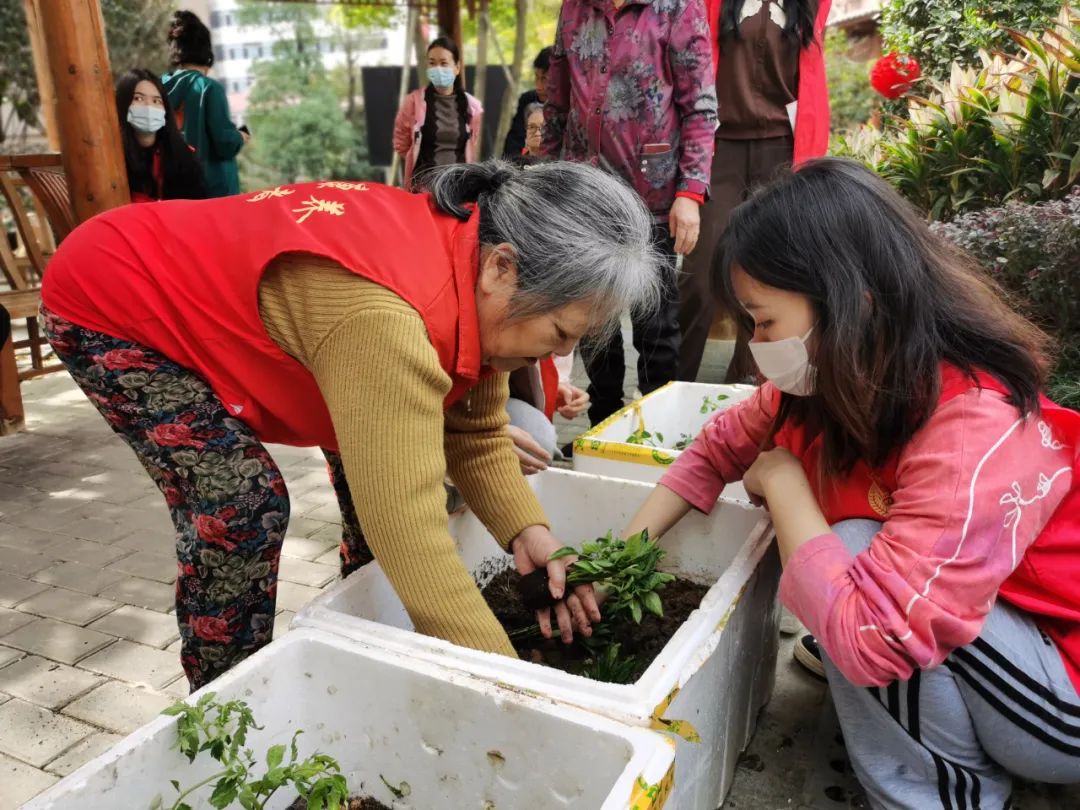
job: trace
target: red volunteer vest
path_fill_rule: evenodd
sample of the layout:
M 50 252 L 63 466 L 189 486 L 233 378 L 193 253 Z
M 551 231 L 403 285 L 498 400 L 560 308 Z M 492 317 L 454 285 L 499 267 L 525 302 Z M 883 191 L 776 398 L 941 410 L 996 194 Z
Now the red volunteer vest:
M 545 403 L 544 404 L 544 413 L 548 420 L 552 420 L 556 409 L 559 380 L 559 373 L 551 356 L 539 360 L 539 366 Z
M 396 293 L 420 314 L 441 363 L 454 385 L 443 406 L 449 407 L 482 377 L 479 335 L 474 293 L 478 267 L 478 215 L 463 223 L 436 210 L 427 195 L 414 195 L 376 184 L 334 181 L 305 183 L 206 201 L 171 201 L 113 209 L 83 224 L 64 241 L 51 261 L 42 291 L 43 305 L 78 325 L 147 346 L 203 376 L 229 410 L 266 442 L 337 449 L 331 417 L 312 374 L 269 339 L 258 313 L 258 286 L 267 263 L 284 252 L 306 252 L 326 257 Z
M 1055 437 L 1074 449 L 1071 488 L 1013 573 L 1000 588 L 999 595 L 1008 602 L 1033 615 L 1041 628 L 1057 645 L 1071 679 L 1080 692 L 1080 413 L 1062 407 L 1043 397 L 1041 401 L 1041 416 L 1053 430 Z M 895 460 L 873 471 L 860 461 L 847 479 L 828 482 L 827 492 L 819 491 L 818 463 L 822 442 L 819 437 L 808 443 L 803 428 L 784 426 L 776 435 L 776 445 L 786 448 L 799 458 L 826 520 L 831 524 L 847 519 L 865 518 L 881 521 L 887 519 L 892 492 L 897 488 Z M 945 367 L 942 372 L 941 404 L 973 388 L 972 380 L 955 368 Z M 975 375 L 981 388 L 1003 394 L 1008 390 L 991 375 L 979 372 Z

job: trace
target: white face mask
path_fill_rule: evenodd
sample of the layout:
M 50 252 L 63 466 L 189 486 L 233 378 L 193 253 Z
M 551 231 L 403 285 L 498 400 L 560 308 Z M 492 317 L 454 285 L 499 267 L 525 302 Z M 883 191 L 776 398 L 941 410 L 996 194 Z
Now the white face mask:
M 165 126 L 166 118 L 164 108 L 142 105 L 130 105 L 126 119 L 135 129 L 148 134 L 155 133 Z
M 805 342 L 813 330 L 813 326 L 801 338 L 793 337 L 771 342 L 750 342 L 749 347 L 752 355 L 761 373 L 782 391 L 797 396 L 806 396 L 813 393 L 816 379 L 816 369 L 810 362 Z

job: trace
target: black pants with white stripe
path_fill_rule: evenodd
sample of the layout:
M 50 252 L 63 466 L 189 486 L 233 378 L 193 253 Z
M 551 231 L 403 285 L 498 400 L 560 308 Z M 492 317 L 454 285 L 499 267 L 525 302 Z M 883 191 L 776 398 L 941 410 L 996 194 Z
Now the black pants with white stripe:
M 1080 783 L 1080 699 L 1068 676 L 1054 642 L 1042 634 L 1029 615 L 999 600 L 989 615 L 978 640 L 953 652 L 941 667 L 916 672 L 910 680 L 878 688 L 854 687 L 824 655 L 827 677 L 853 767 L 875 808 L 891 810 L 999 810 L 1010 806 L 1011 773 L 1028 780 L 1055 783 Z M 863 520 L 842 522 L 833 528 L 855 554 L 865 549 L 880 526 L 877 522 Z

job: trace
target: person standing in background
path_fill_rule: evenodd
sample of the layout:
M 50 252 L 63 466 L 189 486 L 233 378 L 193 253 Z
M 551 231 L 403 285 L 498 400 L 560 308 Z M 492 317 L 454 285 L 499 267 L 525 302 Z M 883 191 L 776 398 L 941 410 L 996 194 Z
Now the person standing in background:
M 547 77 L 550 64 L 552 46 L 547 46 L 540 51 L 533 62 L 534 74 L 534 89 L 526 91 L 519 96 L 517 109 L 504 143 L 503 158 L 509 160 L 514 160 L 521 156 L 527 146 L 529 109 L 535 104 L 544 105 L 547 100 Z
M 204 199 L 206 194 L 202 169 L 191 147 L 186 144 L 177 126 L 163 86 L 157 76 L 145 69 L 134 69 L 121 76 L 116 85 L 116 101 L 129 185 L 132 202 L 146 202 L 164 199 Z
M 203 168 L 208 197 L 220 197 L 239 193 L 240 189 L 236 155 L 250 140 L 249 134 L 238 129 L 231 120 L 226 94 L 222 85 L 207 75 L 214 61 L 209 30 L 195 14 L 189 11 L 176 11 L 168 35 L 172 63 L 178 69 L 163 76 L 162 81 L 186 141 L 194 150 Z
M 638 353 L 638 387 L 644 395 L 677 378 L 679 355 L 678 293 L 675 278 L 675 254 L 687 255 L 698 241 L 699 207 L 708 195 L 716 119 L 714 72 L 704 0 L 564 0 L 549 66 L 542 150 L 545 157 L 590 163 L 622 177 L 642 198 L 652 213 L 654 243 L 666 258 L 664 302 L 654 314 L 632 313 L 633 341 Z M 625 365 L 621 332 L 608 340 L 582 349 L 589 380 L 590 422 L 595 425 L 623 406 Z
M 393 142 L 395 150 L 404 160 L 403 187 L 408 190 L 423 190 L 425 176 L 438 166 L 477 162 L 481 135 L 483 109 L 478 99 L 465 91 L 461 73 L 463 65 L 457 43 L 448 37 L 439 37 L 430 44 L 427 51 L 429 85 L 423 89 L 417 89 L 407 96 L 395 119 Z
M 832 0 L 706 0 L 712 36 L 718 107 L 718 124 L 711 176 L 711 198 L 701 209 L 701 229 L 697 247 L 687 256 L 680 281 L 680 323 L 682 335 L 679 380 L 695 381 L 716 311 L 717 294 L 712 279 L 718 244 L 732 210 L 749 196 L 750 191 L 771 181 L 784 168 L 827 153 L 829 138 L 829 105 L 824 62 L 823 32 Z M 745 337 L 740 337 L 725 381 L 738 383 L 754 372 Z

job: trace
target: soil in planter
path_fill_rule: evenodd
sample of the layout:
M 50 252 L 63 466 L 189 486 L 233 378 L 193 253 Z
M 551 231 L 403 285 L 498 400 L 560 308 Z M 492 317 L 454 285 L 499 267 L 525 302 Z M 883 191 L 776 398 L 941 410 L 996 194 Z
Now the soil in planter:
M 499 621 L 508 632 L 519 656 L 523 659 L 579 675 L 590 656 L 587 649 L 576 641 L 570 645 L 564 645 L 558 637 L 548 640 L 541 637 L 521 639 L 515 639 L 512 632 L 536 625 L 535 614 L 524 606 L 516 583 L 521 577 L 512 567 L 494 577 L 483 590 L 483 596 Z M 646 614 L 639 625 L 629 621 L 610 626 L 611 641 L 620 644 L 620 658 L 634 656 L 637 665 L 630 682 L 638 679 L 693 611 L 699 607 L 709 586 L 677 578 L 659 591 L 664 611 L 663 617 Z
M 382 803 L 370 797 L 353 797 L 348 800 L 347 810 L 390 810 L 390 808 Z M 298 798 L 286 810 L 307 810 L 307 802 L 302 798 Z

